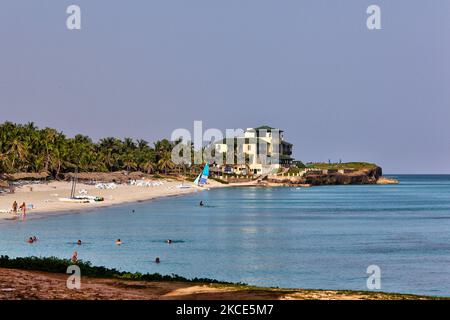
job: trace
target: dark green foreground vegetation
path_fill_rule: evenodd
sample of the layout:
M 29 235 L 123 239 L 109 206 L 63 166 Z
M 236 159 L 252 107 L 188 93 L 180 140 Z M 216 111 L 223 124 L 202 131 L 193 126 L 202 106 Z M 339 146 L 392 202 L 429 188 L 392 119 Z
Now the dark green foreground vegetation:
M 449 299 L 444 297 L 423 296 L 407 294 L 361 291 L 343 290 L 291 289 L 267 288 L 252 286 L 240 283 L 235 284 L 227 282 L 218 281 L 213 279 L 201 278 L 188 279 L 177 275 L 164 276 L 156 273 L 152 274 L 148 274 L 121 272 L 115 269 L 111 269 L 103 267 L 92 266 L 90 262 L 79 261 L 77 264 L 81 270 L 82 276 L 87 276 L 93 278 L 111 278 L 123 280 L 142 281 L 154 282 L 159 281 L 210 284 L 219 287 L 232 287 L 242 293 L 252 294 L 274 294 L 280 297 L 286 295 L 298 299 L 338 299 L 342 298 L 359 299 L 407 300 Z M 0 256 L 0 268 L 18 269 L 25 270 L 65 274 L 68 266 L 72 265 L 71 261 L 67 259 L 61 259 L 54 257 L 43 258 L 39 257 L 32 257 L 16 258 L 12 259 L 7 256 Z
M 165 281 L 213 283 L 220 284 L 232 284 L 227 282 L 222 282 L 217 280 L 205 278 L 198 278 L 188 279 L 174 274 L 170 275 L 162 275 L 157 273 L 149 274 L 123 272 L 117 270 L 104 267 L 92 266 L 90 262 L 79 260 L 77 264 L 80 267 L 82 276 L 105 278 L 114 278 L 127 280 L 146 281 Z M 66 273 L 68 266 L 69 266 L 74 264 L 68 259 L 61 259 L 54 257 L 20 257 L 12 259 L 7 256 L 2 255 L 0 258 L 0 268 L 6 268 L 28 270 L 56 273 Z

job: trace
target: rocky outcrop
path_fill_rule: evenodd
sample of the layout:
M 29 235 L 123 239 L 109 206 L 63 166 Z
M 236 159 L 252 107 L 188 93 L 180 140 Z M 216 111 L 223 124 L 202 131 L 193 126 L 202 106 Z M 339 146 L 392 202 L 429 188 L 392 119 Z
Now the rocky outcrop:
M 371 169 L 363 169 L 349 173 L 344 173 L 310 174 L 305 174 L 305 183 L 313 185 L 337 185 L 360 184 L 376 184 L 378 179 L 382 176 L 382 169 L 379 167 Z
M 310 186 L 305 183 L 306 180 L 302 177 L 295 177 L 275 176 L 268 176 L 266 180 L 262 181 L 268 186 Z
M 267 181 L 272 184 L 279 184 L 289 186 L 297 186 L 310 185 L 314 186 L 323 185 L 330 185 L 371 184 L 376 184 L 382 175 L 382 170 L 379 166 L 374 168 L 362 169 L 346 173 L 336 172 L 325 172 L 327 171 L 318 172 L 312 171 L 307 173 L 303 176 L 288 177 L 282 176 L 268 176 Z

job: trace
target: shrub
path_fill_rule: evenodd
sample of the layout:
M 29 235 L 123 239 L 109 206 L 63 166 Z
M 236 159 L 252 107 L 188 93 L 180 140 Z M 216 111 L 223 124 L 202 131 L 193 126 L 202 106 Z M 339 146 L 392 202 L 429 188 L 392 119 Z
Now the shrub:
M 107 268 L 103 266 L 94 266 L 88 261 L 79 260 L 77 263 L 81 270 L 82 275 L 91 277 L 114 278 L 139 281 L 166 281 L 189 282 L 215 283 L 220 284 L 232 284 L 232 283 L 220 281 L 214 279 L 202 278 L 197 278 L 189 279 L 175 274 L 169 275 L 162 275 L 157 273 L 149 274 L 150 273 L 143 274 L 138 272 L 134 273 L 117 271 L 119 270 L 112 268 Z M 62 259 L 55 257 L 20 257 L 12 259 L 7 256 L 2 255 L 0 258 L 0 268 L 5 268 L 29 270 L 57 273 L 66 273 L 67 267 L 73 264 L 69 259 Z

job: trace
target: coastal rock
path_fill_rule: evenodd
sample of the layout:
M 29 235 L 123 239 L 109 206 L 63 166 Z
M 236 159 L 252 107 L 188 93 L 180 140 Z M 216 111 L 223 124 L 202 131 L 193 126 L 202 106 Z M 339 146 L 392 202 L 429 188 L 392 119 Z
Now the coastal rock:
M 267 182 L 274 184 L 279 184 L 289 186 L 301 186 L 310 185 L 314 186 L 325 185 L 330 185 L 371 184 L 376 184 L 382 175 L 382 170 L 379 166 L 374 168 L 363 169 L 345 173 L 335 172 L 309 172 L 302 176 L 291 177 L 277 176 L 268 177 Z
M 266 180 L 267 186 L 280 186 L 299 187 L 308 187 L 310 186 L 303 177 L 291 177 L 277 176 L 273 176 L 275 177 L 271 177 Z

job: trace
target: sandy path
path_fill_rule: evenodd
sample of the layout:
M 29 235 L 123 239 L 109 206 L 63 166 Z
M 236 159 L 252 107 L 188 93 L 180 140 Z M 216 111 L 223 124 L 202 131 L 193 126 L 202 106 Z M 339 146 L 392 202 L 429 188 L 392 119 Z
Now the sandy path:
M 81 277 L 81 290 L 67 289 L 66 284 L 68 275 L 33 271 L 0 268 L 0 300 L 23 299 L 51 299 L 94 300 L 98 299 L 105 300 L 175 300 L 179 299 L 196 300 L 290 300 L 298 299 L 339 300 L 382 299 L 426 299 L 427 297 L 393 294 L 344 291 L 307 290 L 285 289 L 272 289 L 218 285 L 171 282 L 156 282 L 130 281 L 115 279 L 106 279 Z

